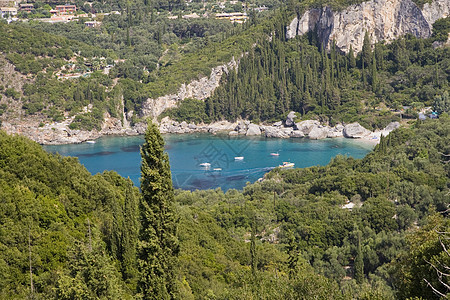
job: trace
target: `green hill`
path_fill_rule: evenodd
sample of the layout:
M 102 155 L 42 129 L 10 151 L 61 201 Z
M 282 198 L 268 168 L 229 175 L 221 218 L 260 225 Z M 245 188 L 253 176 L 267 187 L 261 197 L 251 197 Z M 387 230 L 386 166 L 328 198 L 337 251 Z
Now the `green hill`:
M 441 232 L 448 231 L 449 178 L 450 172 L 448 161 L 450 128 L 449 118 L 444 115 L 437 121 L 419 122 L 411 129 L 400 129 L 383 139 L 373 152 L 361 160 L 337 156 L 328 166 L 289 170 L 275 170 L 266 175 L 263 182 L 248 185 L 243 191 L 176 191 L 180 252 L 176 280 L 181 299 L 235 299 L 274 298 L 293 299 L 314 297 L 340 299 L 380 297 L 386 299 L 415 296 L 431 299 L 434 294 L 421 278 L 425 278 L 441 291 L 446 292 L 435 271 L 425 260 L 449 265 L 434 228 Z M 33 293 L 36 297 L 61 299 L 90 298 L 124 299 L 136 297 L 136 282 L 139 275 L 136 265 L 139 191 L 127 180 L 112 172 L 92 175 L 74 159 L 48 154 L 37 144 L 21 137 L 11 137 L 0 131 L 0 269 L 1 299 L 22 299 L 31 296 L 30 265 L 33 281 Z M 414 247 L 415 237 L 427 242 L 419 257 L 410 256 L 409 247 Z M 351 210 L 341 208 L 348 200 L 356 206 Z

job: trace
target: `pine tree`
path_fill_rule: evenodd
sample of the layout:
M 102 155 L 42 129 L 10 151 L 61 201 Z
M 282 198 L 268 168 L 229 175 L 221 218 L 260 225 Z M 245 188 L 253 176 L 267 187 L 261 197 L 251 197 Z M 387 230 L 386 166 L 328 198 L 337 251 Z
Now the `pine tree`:
M 141 225 L 138 258 L 140 273 L 138 288 L 144 299 L 171 299 L 176 297 L 175 274 L 176 259 L 179 252 L 179 244 L 176 236 L 177 226 L 177 220 L 173 206 L 174 195 L 168 156 L 164 151 L 164 141 L 156 126 L 150 120 L 145 135 L 145 142 L 141 149 L 142 162 L 141 169 L 141 182 L 142 198 L 140 202 Z

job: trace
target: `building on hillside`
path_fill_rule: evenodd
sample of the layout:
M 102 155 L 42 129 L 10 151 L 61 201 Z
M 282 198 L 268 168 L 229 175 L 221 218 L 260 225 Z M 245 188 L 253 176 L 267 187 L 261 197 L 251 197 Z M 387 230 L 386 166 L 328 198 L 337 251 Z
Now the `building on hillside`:
M 55 10 L 57 10 L 59 14 L 74 14 L 76 11 L 76 6 L 74 5 L 59 5 L 55 7 Z
M 1 7 L 0 10 L 0 14 L 1 18 L 8 18 L 17 15 L 17 8 L 13 7 Z
M 229 20 L 233 23 L 244 23 L 248 18 L 247 14 L 245 12 L 243 13 L 239 12 L 235 12 L 233 13 L 217 13 L 216 15 L 216 19 L 225 19 Z
M 200 18 L 200 16 L 198 14 L 194 13 L 190 14 L 187 14 L 182 16 L 183 19 L 191 19 Z
M 253 9 L 258 12 L 258 13 L 263 11 L 267 11 L 268 10 L 268 6 L 267 8 L 264 4 L 263 6 L 260 6 L 256 8 Z
M 66 23 L 71 21 L 75 18 L 74 17 L 73 15 L 52 15 L 51 18 L 41 19 L 40 20 L 41 22 L 52 23 Z
M 86 24 L 84 25 L 90 28 L 96 28 L 101 26 L 102 22 L 96 21 L 87 21 L 83 23 Z
M 20 3 L 19 9 L 20 11 L 31 12 L 33 9 L 34 11 L 34 5 L 31 3 L 22 3 L 21 5 Z

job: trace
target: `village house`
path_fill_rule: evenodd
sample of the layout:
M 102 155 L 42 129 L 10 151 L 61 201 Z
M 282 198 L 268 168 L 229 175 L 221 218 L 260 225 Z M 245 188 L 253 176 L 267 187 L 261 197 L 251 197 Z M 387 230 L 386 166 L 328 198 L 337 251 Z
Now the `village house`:
M 233 13 L 217 13 L 216 15 L 216 19 L 227 19 L 231 21 L 232 23 L 236 22 L 237 23 L 244 23 L 248 18 L 247 14 L 245 12 L 243 13 L 239 12 L 235 12 Z
M 30 12 L 33 10 L 34 10 L 34 5 L 31 3 L 22 3 L 21 5 L 20 3 L 19 9 L 20 11 L 24 11 L 29 13 Z
M 0 14 L 1 18 L 6 18 L 11 17 L 17 15 L 17 8 L 13 7 L 1 7 L 0 10 Z
M 76 11 L 76 6 L 74 5 L 59 5 L 55 7 L 55 10 L 58 11 L 59 14 L 74 14 Z
M 96 28 L 101 26 L 102 22 L 96 21 L 87 21 L 83 23 L 86 24 L 84 25 L 90 28 Z

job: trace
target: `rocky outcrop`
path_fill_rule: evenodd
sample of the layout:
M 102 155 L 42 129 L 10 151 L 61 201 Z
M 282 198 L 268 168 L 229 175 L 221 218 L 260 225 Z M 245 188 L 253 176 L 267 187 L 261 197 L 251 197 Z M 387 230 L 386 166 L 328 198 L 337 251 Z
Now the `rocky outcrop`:
M 307 120 L 296 123 L 295 124 L 294 129 L 301 131 L 304 135 L 309 135 L 309 134 L 313 128 L 319 126 L 320 124 L 320 122 L 315 120 Z
M 305 137 L 305 135 L 302 131 L 298 130 L 294 130 L 290 133 L 290 137 L 293 138 L 301 138 Z
M 82 130 L 73 130 L 68 127 L 73 118 L 60 122 L 56 122 L 42 126 L 39 126 L 36 122 L 23 120 L 14 120 L 2 123 L 2 129 L 6 131 L 9 134 L 19 134 L 27 137 L 41 144 L 51 145 L 81 143 L 89 140 L 93 140 L 106 135 L 137 135 L 145 133 L 146 127 L 145 123 L 136 124 L 132 127 L 123 128 L 121 120 L 109 117 L 105 121 L 100 131 L 94 129 L 90 131 Z
M 332 138 L 343 137 L 343 132 L 344 126 L 340 124 L 338 124 L 334 127 L 330 128 L 327 134 L 327 138 Z
M 261 131 L 259 125 L 253 124 L 249 124 L 248 127 L 246 134 L 248 136 L 261 135 Z
M 327 138 L 330 128 L 325 126 L 314 126 L 308 135 L 309 139 L 311 139 L 315 140 Z
M 266 126 L 264 127 L 265 137 L 270 138 L 289 138 L 290 136 L 289 132 L 285 131 L 284 128 L 282 128 L 271 126 Z M 292 131 L 292 129 L 289 130 Z
M 286 119 L 285 124 L 288 127 L 290 127 L 294 125 L 294 121 L 296 117 L 296 113 L 293 111 L 291 111 L 288 115 Z
M 329 7 L 325 7 L 321 9 L 314 8 L 304 13 L 300 20 L 296 17 L 287 28 L 287 38 L 292 38 L 298 35 L 302 35 L 310 31 L 317 30 L 319 39 L 324 46 L 329 49 L 334 39 L 337 47 L 343 52 L 348 53 L 351 45 L 355 52 L 359 52 L 362 48 L 365 32 L 366 30 L 371 38 L 371 42 L 375 43 L 383 40 L 388 42 L 392 40 L 408 33 L 421 38 L 426 38 L 430 36 L 432 25 L 437 19 L 449 16 L 450 0 L 436 0 L 429 4 L 424 4 L 422 11 L 412 0 L 372 0 L 357 5 L 353 5 L 341 11 L 334 11 Z
M 423 5 L 422 12 L 423 16 L 430 26 L 430 30 L 431 29 L 431 25 L 438 19 L 448 17 L 450 14 L 450 2 L 447 0 L 436 0 L 431 3 L 426 3 Z
M 347 125 L 344 127 L 343 132 L 344 137 L 351 138 L 360 138 L 368 136 L 371 132 L 359 124 L 360 123 L 355 122 Z
M 210 96 L 215 89 L 219 86 L 220 80 L 223 74 L 224 73 L 228 74 L 229 71 L 237 67 L 237 63 L 234 58 L 229 63 L 213 68 L 209 77 L 204 77 L 198 80 L 194 80 L 188 84 L 182 84 L 177 94 L 172 94 L 159 97 L 155 99 L 147 99 L 143 104 L 141 112 L 141 116 L 155 118 L 160 115 L 163 111 L 169 108 L 176 107 L 178 102 L 187 98 L 193 98 L 203 100 Z
M 179 134 L 199 132 L 206 132 L 214 134 L 218 132 L 230 132 L 230 135 L 238 134 L 238 132 L 234 130 L 238 123 L 233 123 L 226 121 L 221 121 L 209 124 L 198 124 L 188 123 L 184 121 L 180 123 L 172 120 L 168 117 L 166 117 L 161 120 L 159 128 L 161 133 Z

